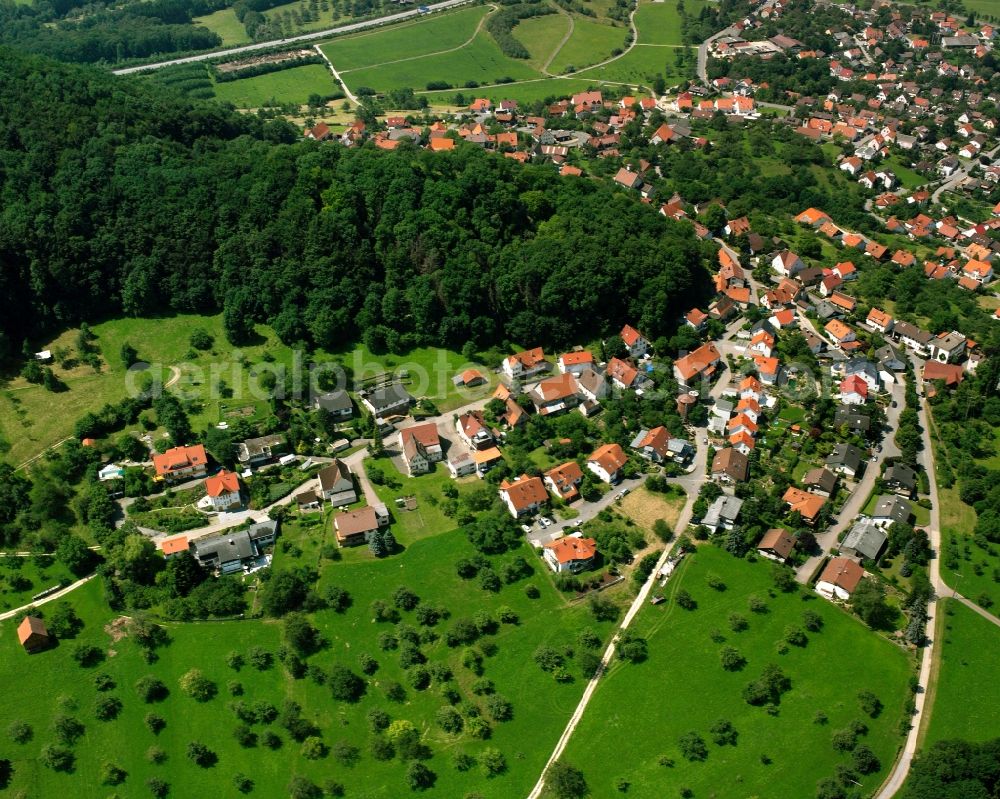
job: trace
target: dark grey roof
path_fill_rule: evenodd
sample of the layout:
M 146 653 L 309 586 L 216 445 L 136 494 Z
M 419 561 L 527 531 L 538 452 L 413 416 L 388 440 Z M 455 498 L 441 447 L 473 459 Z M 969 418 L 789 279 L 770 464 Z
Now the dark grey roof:
M 269 455 L 273 452 L 279 450 L 284 444 L 284 436 L 276 434 L 256 438 L 246 439 L 239 447 L 239 460 L 243 461 L 266 453 Z
M 351 398 L 345 390 L 338 390 L 320 395 L 316 398 L 315 403 L 318 408 L 326 411 L 335 413 L 344 411 L 352 408 Z
M 916 485 L 916 472 L 910 466 L 900 463 L 896 463 L 885 470 L 884 479 L 887 483 L 897 484 L 901 486 L 912 490 Z
M 841 549 L 850 549 L 862 557 L 871 560 L 875 560 L 881 552 L 887 540 L 887 534 L 870 519 L 862 519 L 856 522 L 845 537 L 841 545 Z
M 875 351 L 874 355 L 881 365 L 894 371 L 898 371 L 905 368 L 905 356 L 900 350 L 890 344 L 887 344 Z
M 912 514 L 912 504 L 907 500 L 897 496 L 893 496 L 883 495 L 878 498 L 873 514 L 873 518 L 887 518 L 894 522 L 907 522 L 910 518 Z
M 870 426 L 870 419 L 867 415 L 854 411 L 848 406 L 841 406 L 838 407 L 835 413 L 834 423 L 837 428 L 846 425 L 853 431 L 865 432 L 869 430 Z
M 842 443 L 837 443 L 831 453 L 826 460 L 827 465 L 832 466 L 838 466 L 843 465 L 855 471 L 860 467 L 862 458 L 860 450 L 854 445 Z
M 413 399 L 406 390 L 400 383 L 393 383 L 376 388 L 364 393 L 364 398 L 375 408 L 376 412 L 398 406 L 404 403 L 410 403 Z
M 257 540 L 274 536 L 277 530 L 277 520 L 266 520 L 243 529 L 227 531 L 220 535 L 195 540 L 192 544 L 195 557 L 200 561 L 216 561 L 221 564 L 233 561 L 253 558 L 259 554 L 256 545 Z
M 816 487 L 831 494 L 836 485 L 837 479 L 837 475 L 827 469 L 819 467 L 811 470 L 804 475 L 803 482 L 807 487 Z
M 865 358 L 852 358 L 844 365 L 844 371 L 845 375 L 849 376 L 857 374 L 866 374 L 874 380 L 878 381 L 878 371 L 876 365 Z

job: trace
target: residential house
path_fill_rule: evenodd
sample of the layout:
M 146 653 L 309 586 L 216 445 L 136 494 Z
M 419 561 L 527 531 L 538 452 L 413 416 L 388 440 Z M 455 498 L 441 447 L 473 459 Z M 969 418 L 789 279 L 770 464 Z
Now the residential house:
M 859 412 L 853 406 L 841 405 L 835 410 L 834 425 L 837 428 L 846 427 L 849 432 L 864 435 L 870 430 L 870 416 Z
M 28 654 L 34 654 L 50 647 L 55 643 L 55 638 L 49 632 L 43 620 L 36 616 L 28 615 L 23 618 L 17 628 L 18 639 L 20 644 Z
M 843 366 L 842 370 L 845 377 L 859 377 L 866 383 L 869 394 L 877 391 L 880 385 L 878 369 L 875 364 L 865 358 L 857 357 L 849 359 Z
M 780 275 L 787 277 L 793 277 L 798 273 L 805 269 L 805 264 L 798 255 L 788 250 L 784 250 L 773 257 L 771 265 L 773 269 Z
M 915 470 L 904 463 L 896 462 L 885 470 L 882 479 L 884 485 L 903 497 L 911 498 L 915 495 L 917 487 L 917 476 Z
M 630 357 L 637 360 L 641 359 L 649 353 L 651 349 L 651 343 L 641 333 L 627 323 L 622 329 L 620 333 L 621 338 L 628 350 Z
M 612 384 L 616 387 L 623 390 L 631 388 L 635 388 L 640 380 L 640 372 L 629 362 L 617 358 L 613 358 L 608 362 L 605 372 L 607 378 L 611 380 Z
M 475 466 L 475 472 L 481 479 L 489 470 L 503 461 L 503 457 L 501 451 L 495 446 L 484 449 L 472 451 L 471 456 Z
M 213 509 L 218 512 L 227 511 L 234 508 L 239 508 L 242 504 L 240 493 L 240 485 L 238 476 L 233 472 L 223 469 L 216 474 L 207 478 L 204 484 L 207 496 Z
M 702 345 L 695 351 L 675 360 L 673 369 L 675 377 L 681 386 L 692 386 L 698 378 L 709 378 L 714 374 L 715 370 L 721 359 L 720 354 L 712 341 Z
M 874 355 L 879 364 L 880 370 L 880 376 L 884 382 L 889 382 L 885 378 L 883 373 L 891 373 L 903 371 L 905 368 L 905 354 L 891 344 L 887 344 L 875 351 Z
M 833 450 L 827 458 L 825 462 L 827 468 L 836 473 L 852 478 L 856 477 L 861 468 L 863 459 L 861 451 L 854 445 L 841 442 L 835 445 Z
M 840 555 L 876 561 L 883 552 L 888 539 L 886 533 L 872 518 L 862 518 L 855 522 L 841 543 L 839 549 Z
M 330 414 L 338 421 L 349 419 L 353 416 L 354 410 L 352 400 L 346 391 L 342 390 L 336 390 L 317 396 L 314 401 L 314 408 L 321 410 Z
M 473 387 L 485 384 L 489 381 L 477 370 L 473 368 L 468 368 L 452 379 L 456 386 Z
M 657 463 L 662 463 L 670 458 L 670 452 L 668 446 L 670 439 L 670 433 L 663 425 L 648 430 L 642 428 L 629 445 L 643 457 Z
M 698 332 L 702 331 L 709 317 L 706 313 L 697 308 L 692 308 L 684 317 L 686 324 Z
M 512 516 L 516 518 L 536 513 L 542 505 L 548 502 L 549 497 L 541 478 L 524 474 L 513 481 L 503 480 L 499 488 L 499 494 Z
M 124 468 L 115 463 L 110 463 L 103 466 L 98 472 L 98 481 L 105 482 L 120 479 L 124 477 Z
M 867 402 L 869 389 L 867 384 L 863 378 L 857 375 L 852 375 L 842 380 L 839 385 L 839 399 L 841 403 L 848 405 L 863 405 Z
M 884 334 L 888 333 L 892 329 L 893 321 L 893 317 L 889 314 L 876 308 L 872 308 L 869 313 L 866 319 L 866 323 L 868 327 L 880 333 Z
M 532 349 L 510 355 L 503 360 L 501 367 L 504 374 L 511 380 L 522 380 L 550 369 L 550 365 L 545 359 L 544 351 L 540 346 Z
M 540 381 L 535 388 L 529 392 L 529 396 L 538 414 L 545 416 L 560 414 L 578 405 L 580 400 L 577 381 L 573 373 L 567 372 Z
M 743 504 L 743 500 L 734 496 L 723 494 L 716 498 L 707 510 L 705 516 L 700 523 L 716 533 L 720 529 L 730 530 L 734 528 Z
M 902 321 L 897 321 L 892 330 L 892 336 L 899 342 L 919 355 L 924 356 L 929 355 L 932 338 L 931 334 L 910 323 Z
M 760 380 L 763 384 L 773 386 L 777 384 L 779 379 L 781 370 L 778 358 L 774 357 L 767 357 L 757 354 L 753 354 L 753 360 Z
M 757 545 L 757 553 L 766 558 L 782 563 L 787 559 L 795 547 L 796 539 L 786 530 L 779 528 L 768 529 Z
M 819 514 L 826 503 L 826 498 L 798 488 L 791 485 L 783 495 L 782 499 L 789 507 L 790 512 L 798 512 L 805 523 L 811 526 L 815 525 Z
M 716 452 L 711 467 L 712 478 L 721 482 L 733 484 L 744 482 L 748 479 L 749 461 L 746 455 L 731 447 L 727 447 Z
M 495 439 L 487 425 L 482 410 L 472 410 L 464 413 L 456 419 L 455 424 L 457 433 L 464 443 L 472 449 L 477 450 L 487 449 L 495 445 Z
M 330 464 L 319 471 L 317 475 L 319 479 L 319 498 L 330 501 L 333 506 L 349 505 L 357 501 L 357 494 L 352 474 L 346 463 L 339 459 L 334 459 Z
M 153 454 L 153 463 L 156 474 L 156 479 L 168 482 L 177 482 L 204 477 L 207 472 L 207 455 L 203 444 L 188 446 L 179 446 L 166 450 L 163 454 Z
M 363 404 L 376 419 L 397 415 L 405 415 L 408 411 L 413 399 L 399 382 L 394 382 L 359 392 L 359 396 Z
M 189 551 L 189 538 L 185 535 L 181 535 L 170 538 L 162 539 L 159 544 L 159 548 L 165 559 L 169 560 L 180 555 L 181 553 Z
M 822 595 L 829 599 L 839 599 L 846 602 L 854 592 L 864 575 L 863 568 L 851 559 L 840 557 L 830 559 L 817 582 L 815 590 Z
M 913 515 L 912 506 L 909 500 L 895 495 L 883 495 L 878 497 L 875 507 L 871 515 L 872 520 L 881 527 L 886 528 L 895 522 L 908 523 Z
M 240 463 L 252 467 L 273 460 L 285 452 L 285 439 L 280 433 L 261 437 L 248 439 L 238 445 L 237 452 L 237 458 Z
M 433 464 L 443 459 L 443 449 L 436 423 L 428 422 L 404 429 L 400 433 L 400 440 L 402 448 L 404 462 L 411 477 L 428 472 L 433 469 Z
M 544 473 L 544 481 L 552 495 L 566 502 L 573 502 L 579 495 L 578 488 L 583 478 L 583 472 L 577 461 L 569 461 L 551 469 Z
M 476 463 L 471 452 L 467 451 L 455 452 L 449 457 L 447 465 L 452 478 L 458 478 L 471 475 L 476 473 Z
M 766 331 L 760 329 L 751 339 L 749 348 L 751 352 L 756 352 L 766 357 L 770 357 L 776 342 L 775 337 Z
M 190 544 L 190 551 L 201 566 L 225 574 L 240 571 L 258 561 L 265 553 L 265 549 L 273 544 L 277 535 L 278 522 L 274 520 L 267 520 L 243 529 L 235 530 L 231 529 L 215 536 L 197 539 Z
M 316 490 L 309 489 L 294 495 L 294 500 L 300 513 L 321 509 L 322 499 Z
M 370 541 L 373 533 L 390 525 L 390 516 L 386 505 L 378 504 L 340 513 L 333 520 L 335 532 L 338 544 L 342 547 L 361 545 Z
M 569 573 L 578 573 L 592 567 L 596 557 L 597 551 L 596 541 L 592 538 L 565 536 L 557 540 L 547 543 L 543 547 L 543 558 L 552 570 L 556 574 Z
M 623 475 L 623 469 L 628 459 L 621 447 L 618 443 L 604 444 L 593 452 L 587 460 L 587 468 L 605 483 L 612 484 L 619 482 Z
M 955 363 L 965 354 L 967 343 L 966 337 L 957 331 L 952 331 L 946 334 L 941 334 L 932 339 L 930 343 L 931 357 L 940 363 Z
M 836 488 L 837 480 L 837 475 L 826 468 L 818 467 L 807 472 L 803 478 L 803 484 L 813 493 L 827 498 L 831 497 Z
M 831 319 L 824 327 L 826 334 L 834 344 L 840 346 L 845 343 L 855 341 L 856 337 L 855 331 L 851 327 L 837 319 Z
M 576 383 L 577 389 L 581 396 L 587 401 L 597 403 L 606 396 L 607 390 L 607 382 L 604 375 L 588 368 L 576 375 Z
M 593 368 L 594 360 L 593 355 L 586 350 L 561 354 L 557 361 L 557 367 L 560 373 L 567 373 L 578 374 L 584 370 L 589 368 Z

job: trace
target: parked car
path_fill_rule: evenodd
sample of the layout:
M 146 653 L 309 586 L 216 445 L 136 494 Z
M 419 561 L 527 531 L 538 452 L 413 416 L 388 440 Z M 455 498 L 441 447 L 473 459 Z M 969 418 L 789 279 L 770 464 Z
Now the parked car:
M 525 534 L 529 534 L 532 530 L 531 526 L 522 523 L 521 528 Z
M 538 520 L 541 525 L 545 528 L 549 527 L 553 522 L 546 517 L 542 516 Z

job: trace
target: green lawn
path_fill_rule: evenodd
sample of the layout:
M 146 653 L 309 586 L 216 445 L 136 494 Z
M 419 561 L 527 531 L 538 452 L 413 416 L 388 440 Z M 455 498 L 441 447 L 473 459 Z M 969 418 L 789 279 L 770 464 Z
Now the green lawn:
M 831 736 L 855 720 L 862 720 L 870 731 L 858 741 L 872 748 L 881 762 L 881 771 L 861 779 L 867 796 L 890 768 L 902 740 L 898 730 L 913 664 L 906 654 L 833 605 L 811 594 L 808 601 L 798 594 L 768 594 L 772 586 L 767 562 L 749 564 L 706 544 L 682 568 L 667 590 L 670 595 L 684 587 L 698 604 L 696 610 L 683 610 L 673 601 L 641 609 L 632 630 L 649 641 L 649 659 L 638 665 L 617 661 L 602 682 L 568 746 L 564 759 L 583 769 L 594 799 L 617 796 L 616 781 L 623 778 L 631 784 L 630 796 L 677 796 L 682 786 L 691 788 L 694 796 L 812 797 L 818 780 L 833 776 L 836 765 L 850 759 L 832 749 Z M 773 715 L 742 700 L 742 689 L 770 663 L 778 664 L 792 682 Z M 806 608 L 820 615 L 824 625 L 819 633 L 808 633 L 808 644 L 778 655 L 775 648 L 789 625 L 800 626 Z M 679 753 L 678 738 L 693 729 L 709 743 L 705 762 L 689 762 Z M 712 744 L 708 728 L 718 719 L 728 719 L 739 733 L 736 747 Z M 736 647 L 748 661 L 742 671 L 724 671 L 718 654 L 725 645 Z M 856 693 L 870 689 L 885 708 L 874 720 L 861 711 Z M 735 611 L 749 619 L 747 631 L 733 633 L 727 619 Z M 746 600 L 754 593 L 770 607 L 767 614 L 749 613 Z M 714 572 L 727 587 L 721 592 L 707 586 L 707 577 Z M 716 628 L 726 640 L 716 644 L 709 635 Z M 826 724 L 814 723 L 820 710 L 829 718 Z M 673 760 L 672 768 L 659 764 L 662 756 Z
M 902 187 L 911 191 L 922 185 L 927 183 L 928 179 L 904 164 L 904 160 L 897 154 L 894 154 L 883 162 L 884 166 L 892 170 L 899 180 Z
M 947 489 L 939 488 L 942 540 L 941 576 L 948 585 L 963 595 L 994 611 L 1000 604 L 1000 556 L 995 545 L 991 544 L 989 549 L 983 549 L 974 542 L 973 533 L 976 522 L 976 510 L 960 501 L 957 488 Z
M 152 364 L 162 383 L 168 379 L 170 365 L 180 365 L 183 373 L 175 388 L 196 402 L 191 421 L 195 431 L 226 418 L 224 408 L 252 408 L 256 416 L 267 412 L 267 401 L 252 393 L 258 379 L 251 374 L 254 366 L 269 358 L 271 366 L 291 371 L 294 367 L 294 354 L 265 326 L 257 326 L 260 343 L 239 348 L 247 366 L 232 356 L 234 348 L 225 341 L 221 316 L 180 315 L 155 319 L 125 318 L 95 325 L 92 329 L 105 362 L 100 375 L 85 365 L 66 370 L 55 364 L 54 370 L 70 390 L 55 395 L 18 377 L 0 395 L 0 436 L 12 444 L 6 461 L 17 465 L 73 433 L 75 422 L 84 414 L 125 398 L 129 385 L 119 354 L 123 342 L 134 346 L 142 359 Z M 432 397 L 442 413 L 491 393 L 492 386 L 458 390 L 450 380 L 456 372 L 468 365 L 460 353 L 432 348 L 418 349 L 404 355 L 373 355 L 361 345 L 329 355 L 318 351 L 318 361 L 330 357 L 342 364 L 347 374 L 360 382 L 388 371 L 407 375 L 404 381 L 414 397 Z M 215 338 L 213 349 L 204 353 L 190 350 L 189 337 L 195 328 L 202 328 Z M 67 330 L 51 341 L 36 343 L 39 348 L 72 350 L 77 330 Z M 233 392 L 232 399 L 211 398 L 211 375 L 213 367 Z M 480 372 L 489 378 L 489 370 L 479 366 Z
M 681 20 L 676 7 L 676 3 L 668 2 L 656 2 L 641 3 L 635 15 L 635 23 L 639 33 L 638 42 L 647 44 L 676 45 L 682 44 L 681 27 Z M 701 3 L 694 3 L 690 5 L 685 1 L 685 6 L 688 13 L 696 17 L 700 10 Z
M 470 7 L 445 14 L 403 23 L 382 29 L 339 38 L 322 45 L 323 51 L 339 71 L 343 72 L 399 59 L 416 57 L 460 46 L 471 38 L 480 22 L 489 11 L 487 7 Z
M 239 45 L 250 41 L 243 24 L 237 18 L 232 7 L 219 10 L 211 14 L 194 18 L 193 22 L 217 33 L 221 38 L 223 47 Z
M 326 97 L 340 90 L 327 67 L 319 64 L 308 64 L 258 76 L 215 84 L 214 90 L 217 98 L 241 108 L 253 108 L 272 105 L 288 104 L 303 105 L 313 93 Z
M 4 756 L 14 761 L 10 795 L 96 797 L 150 795 L 143 783 L 154 775 L 169 783 L 171 797 L 234 796 L 233 775 L 240 771 L 255 781 L 253 796 L 280 797 L 293 774 L 304 775 L 320 785 L 329 778 L 348 785 L 349 796 L 388 799 L 411 794 L 404 781 L 406 764 L 397 759 L 380 763 L 369 754 L 368 711 L 376 707 L 416 725 L 432 755 L 425 763 L 436 775 L 435 786 L 423 796 L 453 799 L 473 790 L 490 799 L 525 795 L 535 780 L 585 685 L 574 663 L 567 666 L 576 679 L 561 684 L 534 664 L 531 654 L 542 643 L 561 649 L 574 644 L 579 630 L 590 625 L 606 640 L 611 625 L 594 623 L 584 606 L 567 606 L 531 552 L 520 550 L 536 573 L 491 595 L 455 574 L 454 562 L 474 552 L 461 534 L 453 533 L 415 543 L 402 554 L 375 563 L 325 562 L 320 588 L 335 584 L 349 591 L 354 604 L 343 614 L 319 611 L 313 619 L 330 643 L 308 662 L 326 672 L 337 662 L 358 672 L 359 655 L 369 652 L 380 664 L 358 704 L 333 701 L 328 687 L 308 678 L 292 680 L 278 663 L 264 672 L 246 666 L 237 673 L 226 666 L 227 653 L 258 646 L 276 654 L 282 634 L 279 623 L 258 621 L 169 624 L 170 644 L 159 650 L 156 662 L 146 665 L 132 640 L 112 642 L 103 627 L 116 616 L 103 605 L 100 580 L 74 593 L 74 605 L 86 625 L 78 639 L 32 657 L 20 650 L 11 621 L 0 624 L 0 679 L 18 688 L 0 696 L 0 729 L 19 719 L 33 726 L 34 738 L 24 745 L 5 744 Z M 448 608 L 454 616 L 436 629 L 447 630 L 455 618 L 508 605 L 521 619 L 519 625 L 505 625 L 484 640 L 495 645 L 495 653 L 486 658 L 484 675 L 514 706 L 512 721 L 493 724 L 489 741 L 474 740 L 469 733 L 446 735 L 434 723 L 435 713 L 446 703 L 436 682 L 421 692 L 409 687 L 397 653 L 382 651 L 375 640 L 394 626 L 372 622 L 368 607 L 374 599 L 388 600 L 399 585 L 407 585 L 425 601 Z M 343 740 L 360 747 L 358 763 L 346 767 L 331 755 L 310 762 L 277 721 L 272 726 L 284 743 L 276 752 L 260 745 L 243 750 L 232 736 L 237 720 L 229 708 L 228 682 L 240 682 L 245 702 L 267 701 L 280 708 L 286 698 L 299 702 L 305 717 L 316 723 L 327 747 Z M 59 709 L 83 722 L 86 732 L 74 747 L 75 771 L 69 774 L 50 771 L 37 760 L 41 748 L 54 741 L 51 722 Z M 485 712 L 485 699 L 470 692 L 476 677 L 462 666 L 462 648 L 450 648 L 440 639 L 420 646 L 431 663 L 448 664 L 455 676 L 451 685 Z M 116 721 L 95 721 L 93 673 L 106 672 L 118 686 L 110 692 L 121 699 L 123 709 Z M 451 764 L 454 753 L 475 755 L 490 747 L 504 754 L 507 772 L 489 780 L 477 768 L 461 773 Z M 201 705 L 178 690 L 179 676 L 196 666 L 220 687 L 217 697 Z M 144 705 L 132 690 L 136 679 L 148 673 L 162 680 L 172 692 L 165 701 Z M 69 656 L 78 641 L 115 653 L 95 669 L 80 669 Z M 219 757 L 216 766 L 198 768 L 184 755 L 188 742 L 204 741 Z M 124 783 L 116 789 L 101 784 L 101 766 L 110 760 L 128 772 Z M 149 710 L 167 719 L 167 727 L 155 737 L 142 721 Z M 407 686 L 405 702 L 395 703 L 383 696 L 387 684 L 397 681 Z M 163 749 L 167 759 L 159 766 L 147 761 L 145 753 L 153 744 Z M 278 551 L 274 569 L 304 562 Z M 523 588 L 530 581 L 542 591 L 539 599 L 528 599 Z M 404 612 L 404 622 L 416 626 L 412 612 Z M 303 554 L 315 564 L 315 552 Z
M 367 68 L 355 69 L 340 73 L 348 85 L 353 88 L 364 86 L 380 91 L 409 87 L 421 89 L 431 82 L 446 82 L 460 88 L 470 81 L 486 84 L 495 83 L 505 78 L 522 79 L 538 77 L 539 73 L 524 62 L 505 56 L 488 33 L 481 31 L 470 44 L 448 53 L 430 54 L 425 57 Z
M 1000 685 L 993 677 L 1000 652 L 1000 629 L 957 601 L 947 598 L 939 601 L 937 625 L 938 642 L 941 646 L 938 677 L 928 724 L 922 732 L 924 749 L 939 740 L 958 738 L 975 741 L 983 741 L 1000 736 L 1000 716 L 995 712 L 1000 703 Z
M 512 33 L 527 49 L 531 55 L 528 64 L 534 68 L 540 70 L 562 40 L 569 28 L 570 20 L 568 16 L 563 14 L 551 14 L 542 16 L 521 20 Z
M 524 105 L 549 98 L 560 98 L 601 86 L 599 80 L 543 78 L 474 89 L 458 89 L 417 92 L 422 96 L 426 96 L 432 105 L 450 105 L 456 94 L 460 93 L 466 98 L 479 97 L 486 97 L 495 102 L 505 99 L 512 99 Z M 555 71 L 554 65 L 550 70 Z
M 579 73 L 582 77 L 595 78 L 612 81 L 649 84 L 656 75 L 664 75 L 668 80 L 685 77 L 694 70 L 694 60 L 690 60 L 684 68 L 678 68 L 675 63 L 675 54 L 679 49 L 647 45 L 637 44 L 631 51 L 607 64 L 583 70 Z
M 574 30 L 569 39 L 559 51 L 550 67 L 550 71 L 555 74 L 564 73 L 571 67 L 578 70 L 591 64 L 597 63 L 611 57 L 611 52 L 616 48 L 623 48 L 626 31 L 625 27 L 616 27 L 593 20 L 576 16 L 574 20 Z
M 0 611 L 7 611 L 30 603 L 33 596 L 56 585 L 72 583 L 76 579 L 61 562 L 49 557 L 0 557 Z

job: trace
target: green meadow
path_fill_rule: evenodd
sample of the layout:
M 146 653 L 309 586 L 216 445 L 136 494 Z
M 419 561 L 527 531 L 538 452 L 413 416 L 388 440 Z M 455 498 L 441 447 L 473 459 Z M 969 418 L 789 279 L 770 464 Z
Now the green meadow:
M 248 108 L 284 104 L 304 105 L 311 95 L 327 96 L 341 91 L 327 67 L 320 64 L 308 64 L 267 74 L 214 84 L 216 98 L 242 108 Z

